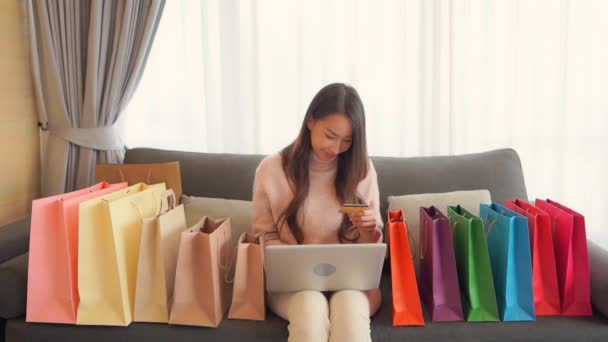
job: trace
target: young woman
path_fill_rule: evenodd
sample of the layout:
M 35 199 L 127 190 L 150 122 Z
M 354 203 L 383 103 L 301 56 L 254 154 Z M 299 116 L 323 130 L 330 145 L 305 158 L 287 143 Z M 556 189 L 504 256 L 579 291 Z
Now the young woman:
M 348 85 L 336 83 L 327 86 L 320 90 L 309 105 L 299 134 L 295 141 L 276 154 L 265 158 L 257 168 L 253 192 L 253 230 L 262 234 L 265 245 L 280 244 L 309 244 L 372 243 L 381 242 L 383 225 L 379 210 L 379 192 L 377 182 L 377 175 L 367 152 L 364 108 L 357 91 Z M 289 341 L 371 341 L 370 326 L 370 316 L 376 312 L 381 302 L 380 290 L 365 291 L 346 290 L 327 294 L 316 291 L 305 291 L 293 293 L 270 293 L 268 297 L 269 306 L 279 316 L 289 321 Z M 370 208 L 361 213 L 348 215 L 339 213 L 339 208 L 346 203 L 366 203 Z

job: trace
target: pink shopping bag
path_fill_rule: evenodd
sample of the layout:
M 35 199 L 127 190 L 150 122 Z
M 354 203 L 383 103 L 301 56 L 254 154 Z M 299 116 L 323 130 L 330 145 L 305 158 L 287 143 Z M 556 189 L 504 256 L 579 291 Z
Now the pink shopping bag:
M 63 323 L 74 324 L 76 320 L 76 312 L 79 300 L 77 286 L 78 230 L 78 209 L 81 202 L 125 188 L 127 183 L 110 184 L 106 182 L 101 182 L 91 187 L 65 194 L 34 200 L 32 206 L 32 212 L 29 255 L 28 280 L 26 322 Z

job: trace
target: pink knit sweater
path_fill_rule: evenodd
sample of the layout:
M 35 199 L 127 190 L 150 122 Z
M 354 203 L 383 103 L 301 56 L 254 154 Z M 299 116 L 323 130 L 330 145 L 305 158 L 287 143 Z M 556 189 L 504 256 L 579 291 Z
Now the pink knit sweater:
M 298 222 L 302 230 L 304 238 L 304 244 L 335 244 L 340 243 L 337 235 L 342 219 L 342 214 L 338 212 L 341 206 L 335 194 L 334 182 L 337 169 L 337 160 L 329 161 L 321 161 L 311 154 L 309 175 L 310 179 L 309 193 L 297 215 Z M 253 192 L 253 231 L 264 233 L 264 240 L 267 245 L 278 244 L 298 244 L 285 223 L 278 228 L 278 218 L 293 198 L 293 194 L 282 166 L 280 154 L 274 154 L 264 159 L 257 168 Z M 357 192 L 376 214 L 377 226 L 375 231 L 367 232 L 361 232 L 358 243 L 373 243 L 382 241 L 382 229 L 383 225 L 379 209 L 379 192 L 377 182 L 377 174 L 370 159 L 368 175 L 358 184 Z

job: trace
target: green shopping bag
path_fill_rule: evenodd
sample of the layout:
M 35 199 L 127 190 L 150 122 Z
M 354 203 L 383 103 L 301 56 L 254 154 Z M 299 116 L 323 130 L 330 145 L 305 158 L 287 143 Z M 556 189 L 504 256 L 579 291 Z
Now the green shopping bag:
M 482 220 L 459 206 L 448 206 L 448 214 L 453 231 L 454 246 L 464 314 L 467 321 L 498 321 L 499 317 L 488 250 Z

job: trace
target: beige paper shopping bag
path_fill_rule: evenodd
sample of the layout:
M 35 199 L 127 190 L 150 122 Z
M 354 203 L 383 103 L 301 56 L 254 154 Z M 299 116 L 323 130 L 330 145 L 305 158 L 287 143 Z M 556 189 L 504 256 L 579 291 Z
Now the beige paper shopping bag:
M 161 192 L 166 189 L 164 183 L 149 186 L 140 183 L 108 195 L 81 203 L 79 215 L 78 278 L 78 287 L 80 298 L 77 316 L 77 324 L 92 325 L 128 325 L 132 320 L 132 301 L 129 292 L 129 277 L 134 282 L 142 219 L 153 215 L 159 211 Z
M 140 192 L 109 203 L 108 207 L 111 219 L 115 243 L 115 248 L 118 262 L 119 274 L 121 278 L 121 288 L 123 295 L 126 300 L 123 304 L 133 320 L 135 293 L 135 288 L 137 276 L 137 269 L 141 239 L 142 224 L 145 219 L 153 217 L 161 211 L 162 193 L 166 190 L 164 182 L 159 185 L 153 186 Z
M 232 289 L 229 279 L 230 266 L 232 254 L 231 231 L 231 225 L 229 217 L 217 220 L 204 216 L 198 223 L 186 231 L 182 233 L 179 250 L 175 281 L 174 298 L 170 315 L 169 323 L 173 324 L 217 327 L 227 310 L 230 302 Z
M 260 235 L 249 232 L 243 232 L 238 241 L 232 300 L 228 316 L 229 319 L 265 320 L 265 297 L 263 259 L 263 247 L 261 243 Z
M 178 252 L 181 234 L 187 229 L 183 205 L 175 206 L 176 202 L 175 195 L 172 190 L 168 190 L 163 193 L 164 205 L 159 215 L 144 220 L 141 239 L 137 272 L 134 312 L 134 321 L 143 322 L 168 322 L 169 309 L 173 299 L 173 292 Z

